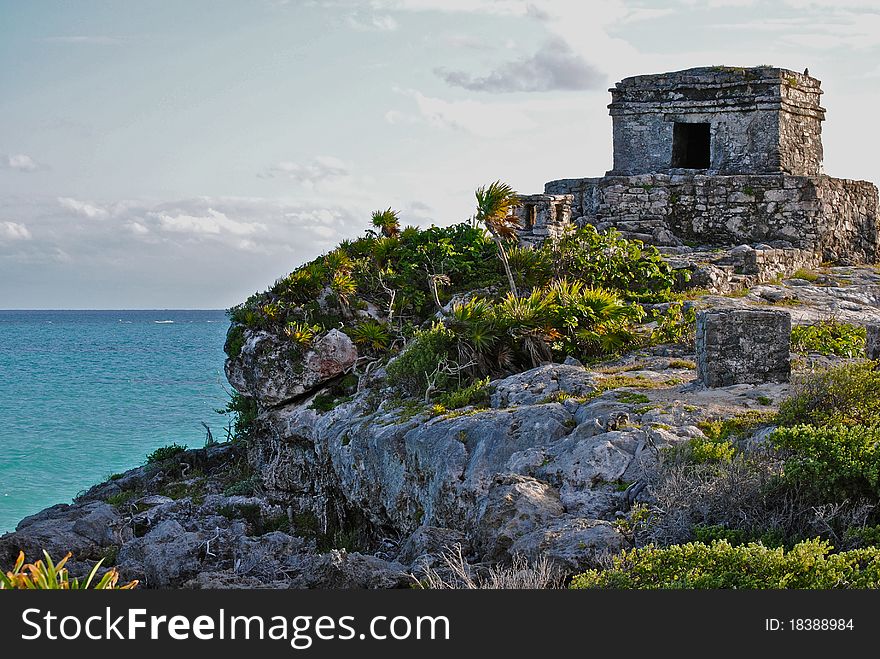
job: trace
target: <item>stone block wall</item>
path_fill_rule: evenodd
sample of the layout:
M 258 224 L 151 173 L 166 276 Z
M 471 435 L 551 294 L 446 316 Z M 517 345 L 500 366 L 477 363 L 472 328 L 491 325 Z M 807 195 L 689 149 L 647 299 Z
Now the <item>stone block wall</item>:
M 822 162 L 821 125 L 826 111 L 820 105 L 821 91 L 818 79 L 788 70 L 771 67 L 742 68 L 732 67 L 703 67 L 675 72 L 626 78 L 611 89 L 612 101 L 609 107 L 613 122 L 614 166 L 608 175 L 630 175 L 669 171 L 677 167 L 693 167 L 675 163 L 675 124 L 707 124 L 709 128 L 709 163 L 699 168 L 722 174 L 785 172 L 812 177 L 821 173 Z
M 880 324 L 873 323 L 866 325 L 866 355 L 868 359 L 875 360 L 880 360 Z
M 572 205 L 573 197 L 568 194 L 555 195 L 551 194 L 539 194 L 535 195 L 523 195 L 519 197 L 519 202 L 514 211 L 522 228 L 520 235 L 520 243 L 524 245 L 535 245 L 549 238 L 559 237 L 572 222 Z
M 817 251 L 822 260 L 839 263 L 876 262 L 880 256 L 878 233 L 878 189 L 869 182 L 837 179 L 826 176 L 807 177 L 783 175 L 739 175 L 645 174 L 636 176 L 617 176 L 551 181 L 545 185 L 545 194 L 572 194 L 572 214 L 576 222 L 591 223 L 600 228 L 614 227 L 631 237 L 659 244 L 692 244 L 726 246 L 784 241 L 800 249 Z
M 696 356 L 698 377 L 707 387 L 719 387 L 740 384 L 759 384 L 771 382 L 789 382 L 791 372 L 790 353 L 791 317 L 787 312 L 771 310 L 733 309 L 713 309 L 698 312 L 696 324 Z

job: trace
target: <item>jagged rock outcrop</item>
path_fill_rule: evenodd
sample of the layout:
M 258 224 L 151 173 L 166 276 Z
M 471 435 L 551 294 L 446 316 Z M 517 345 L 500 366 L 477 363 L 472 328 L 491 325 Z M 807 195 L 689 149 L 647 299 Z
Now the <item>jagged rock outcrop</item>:
M 357 349 L 349 337 L 336 329 L 331 329 L 316 340 L 303 356 L 297 348 L 284 338 L 262 330 L 244 330 L 240 352 L 236 357 L 227 360 L 225 368 L 226 375 L 231 385 L 243 395 L 254 398 L 268 406 L 277 405 L 300 397 L 314 390 L 324 383 L 346 372 L 357 360 Z

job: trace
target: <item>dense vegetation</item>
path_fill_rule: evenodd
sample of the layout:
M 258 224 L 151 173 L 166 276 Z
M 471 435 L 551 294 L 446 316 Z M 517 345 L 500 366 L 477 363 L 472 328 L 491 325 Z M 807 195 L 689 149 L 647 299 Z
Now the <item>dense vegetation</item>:
M 447 227 L 401 228 L 393 209 L 373 213 L 372 226 L 360 239 L 343 241 L 336 249 L 302 266 L 263 292 L 230 310 L 231 325 L 225 351 L 234 358 L 242 348 L 245 328 L 270 330 L 288 339 L 293 354 L 306 349 L 323 331 L 339 327 L 357 344 L 362 361 L 389 361 L 390 380 L 406 394 L 416 396 L 450 395 L 486 377 L 502 375 L 568 356 L 587 360 L 646 343 L 687 340 L 694 312 L 678 301 L 655 310 L 649 305 L 674 300 L 673 288 L 679 278 L 655 248 L 626 240 L 614 231 L 599 233 L 591 226 L 572 228 L 560 239 L 532 249 L 517 245 L 514 192 L 505 183 L 497 182 L 477 190 L 475 219 Z
M 792 349 L 799 352 L 814 353 L 852 358 L 865 355 L 866 331 L 864 327 L 837 321 L 833 319 L 814 324 L 796 326 L 792 328 L 791 341 Z
M 880 549 L 874 547 L 834 553 L 828 543 L 816 540 L 799 543 L 790 550 L 768 548 L 759 543 L 735 546 L 721 539 L 709 543 L 690 543 L 663 548 L 651 546 L 623 552 L 612 559 L 612 566 L 605 570 L 591 570 L 575 577 L 572 582 L 572 588 L 653 589 L 795 589 L 880 588 Z

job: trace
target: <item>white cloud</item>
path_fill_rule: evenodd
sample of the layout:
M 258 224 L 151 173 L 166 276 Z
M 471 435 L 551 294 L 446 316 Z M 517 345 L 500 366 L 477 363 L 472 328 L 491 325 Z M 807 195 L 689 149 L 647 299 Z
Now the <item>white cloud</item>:
M 77 215 L 91 219 L 105 219 L 110 216 L 110 212 L 105 208 L 92 202 L 87 202 L 68 197 L 59 197 L 58 202 L 62 208 L 72 212 Z
M 136 235 L 142 236 L 150 234 L 150 230 L 140 222 L 132 221 L 128 226 L 129 230 Z
M 31 233 L 27 227 L 23 224 L 9 221 L 0 222 L 0 239 L 12 241 L 23 240 L 30 240 L 32 237 Z
M 242 222 L 230 219 L 225 213 L 209 208 L 205 215 L 173 214 L 162 212 L 147 214 L 158 220 L 159 226 L 162 230 L 174 233 L 216 235 L 227 233 L 237 236 L 250 235 L 267 229 L 266 224 L 251 222 Z
M 0 168 L 16 170 L 22 172 L 33 172 L 44 168 L 42 165 L 26 154 L 19 153 L 0 156 Z

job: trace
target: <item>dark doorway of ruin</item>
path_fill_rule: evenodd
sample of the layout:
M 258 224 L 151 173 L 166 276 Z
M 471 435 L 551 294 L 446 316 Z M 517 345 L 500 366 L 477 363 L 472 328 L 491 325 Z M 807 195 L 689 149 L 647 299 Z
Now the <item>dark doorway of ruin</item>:
M 699 169 L 708 169 L 710 165 L 710 123 L 681 123 L 674 123 L 673 140 L 672 167 L 676 168 Z

